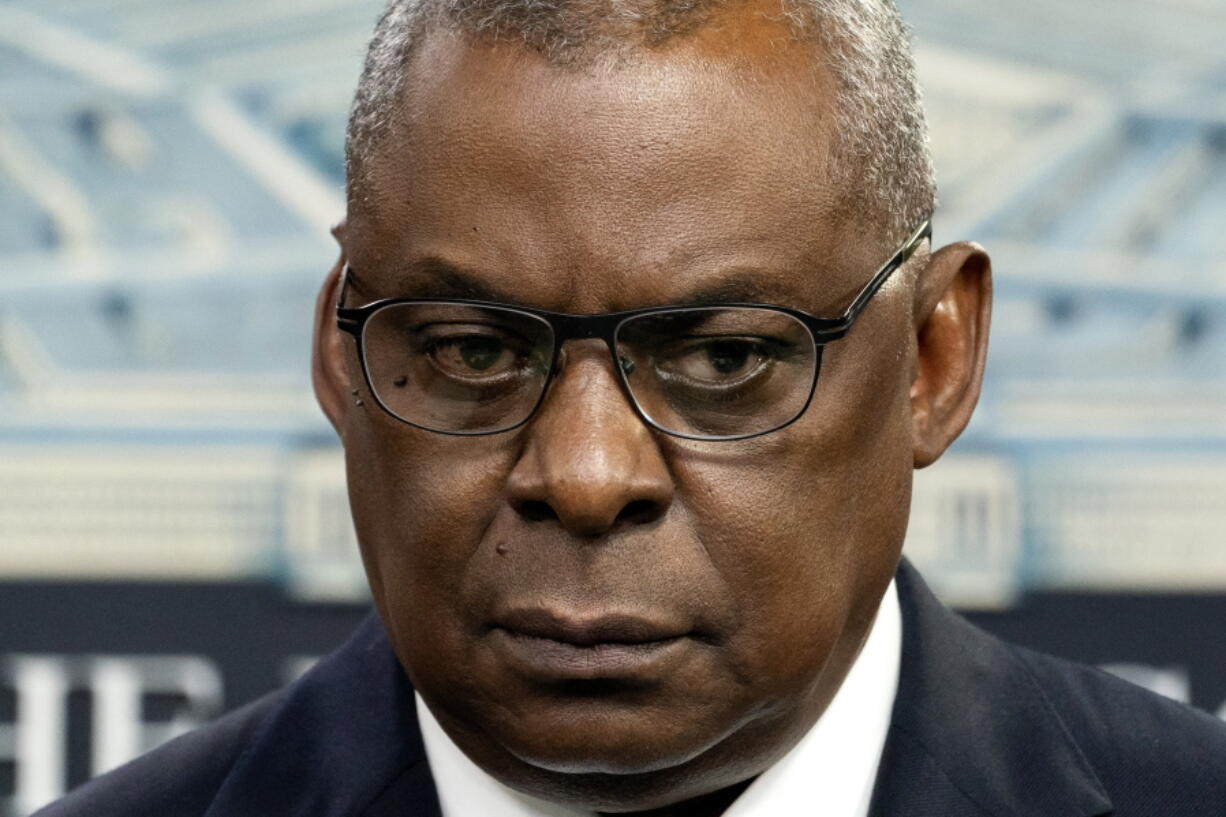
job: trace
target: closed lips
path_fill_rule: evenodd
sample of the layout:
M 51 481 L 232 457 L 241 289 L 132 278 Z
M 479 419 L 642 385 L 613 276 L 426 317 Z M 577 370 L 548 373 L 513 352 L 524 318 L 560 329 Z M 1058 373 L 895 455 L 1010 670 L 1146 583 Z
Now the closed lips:
M 686 635 L 689 629 L 680 623 L 623 614 L 611 614 L 594 617 L 569 617 L 541 609 L 515 610 L 496 618 L 495 626 L 506 630 L 514 635 L 546 639 L 580 647 L 592 647 L 605 644 L 628 645 L 657 643 L 672 640 Z

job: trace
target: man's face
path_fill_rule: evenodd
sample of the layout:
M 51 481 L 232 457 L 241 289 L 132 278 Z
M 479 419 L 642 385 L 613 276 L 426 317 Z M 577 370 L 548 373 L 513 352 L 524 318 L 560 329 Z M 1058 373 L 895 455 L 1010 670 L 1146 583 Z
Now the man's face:
M 912 270 L 906 267 L 878 294 L 849 337 L 827 348 L 814 401 L 797 423 L 763 437 L 739 442 L 690 442 L 651 431 L 639 420 L 618 383 L 601 341 L 570 341 L 539 413 L 522 429 L 484 437 L 447 436 L 410 427 L 380 410 L 364 388 L 341 420 L 355 521 L 376 603 L 402 665 L 452 738 L 479 764 L 515 788 L 604 810 L 646 809 L 723 788 L 759 772 L 791 746 L 822 712 L 855 657 L 896 565 L 907 519 L 912 463 Z M 782 28 L 749 32 L 728 27 L 621 65 L 562 70 L 517 47 L 472 45 L 459 36 L 433 35 L 416 56 L 396 132 L 370 161 L 342 241 L 355 275 L 347 306 L 386 297 L 487 295 L 548 310 L 592 313 L 690 301 L 700 292 L 790 306 L 823 316 L 838 316 L 894 247 L 842 210 L 827 166 L 833 117 L 828 79 L 812 70 L 808 46 L 788 44 Z M 362 385 L 355 349 L 343 348 L 352 386 Z

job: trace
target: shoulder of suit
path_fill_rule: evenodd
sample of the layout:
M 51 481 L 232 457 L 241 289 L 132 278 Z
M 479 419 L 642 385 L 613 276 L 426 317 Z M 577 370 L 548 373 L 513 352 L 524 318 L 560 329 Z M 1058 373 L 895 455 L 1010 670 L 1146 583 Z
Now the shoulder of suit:
M 285 692 L 279 690 L 228 714 L 208 725 L 175 739 L 121 767 L 87 782 L 62 799 L 36 813 L 36 817 L 199 817 L 206 812 L 220 785 L 269 712 L 276 707 Z
M 1226 814 L 1226 723 L 1206 713 L 1157 694 L 1098 669 L 1021 647 L 1013 648 L 1116 803 L 1152 800 L 1156 813 L 1162 813 L 1162 803 L 1199 801 L 1206 810 L 1180 813 Z

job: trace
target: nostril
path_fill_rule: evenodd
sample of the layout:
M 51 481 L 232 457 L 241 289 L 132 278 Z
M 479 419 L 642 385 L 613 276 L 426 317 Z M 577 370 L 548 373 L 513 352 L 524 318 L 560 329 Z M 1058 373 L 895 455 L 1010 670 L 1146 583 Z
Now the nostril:
M 558 518 L 556 513 L 552 507 L 547 502 L 536 500 L 522 500 L 514 503 L 514 507 L 521 516 L 530 521 L 540 521 L 555 520 Z
M 617 515 L 616 521 L 639 524 L 652 521 L 660 515 L 662 508 L 656 501 L 642 499 L 628 502 Z

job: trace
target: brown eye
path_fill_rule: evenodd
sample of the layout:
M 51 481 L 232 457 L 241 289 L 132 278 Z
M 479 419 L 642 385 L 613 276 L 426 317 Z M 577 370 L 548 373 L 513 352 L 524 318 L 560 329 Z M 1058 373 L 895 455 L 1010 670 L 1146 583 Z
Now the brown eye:
M 696 384 L 717 385 L 751 377 L 770 362 L 770 351 L 761 343 L 749 340 L 730 338 L 719 338 L 710 340 L 694 342 L 675 352 L 662 366 L 665 372 L 677 375 Z
M 752 350 L 748 344 L 735 342 L 717 342 L 707 345 L 706 353 L 709 365 L 717 373 L 725 376 L 735 374 L 743 369 L 751 358 Z
M 467 335 L 436 338 L 430 346 L 430 355 L 442 369 L 462 375 L 500 374 L 514 368 L 518 361 L 517 355 L 499 338 L 486 335 Z
M 467 339 L 457 344 L 457 350 L 465 365 L 475 370 L 484 371 L 492 367 L 502 356 L 504 350 L 499 342 L 486 338 L 479 338 L 475 339 Z

